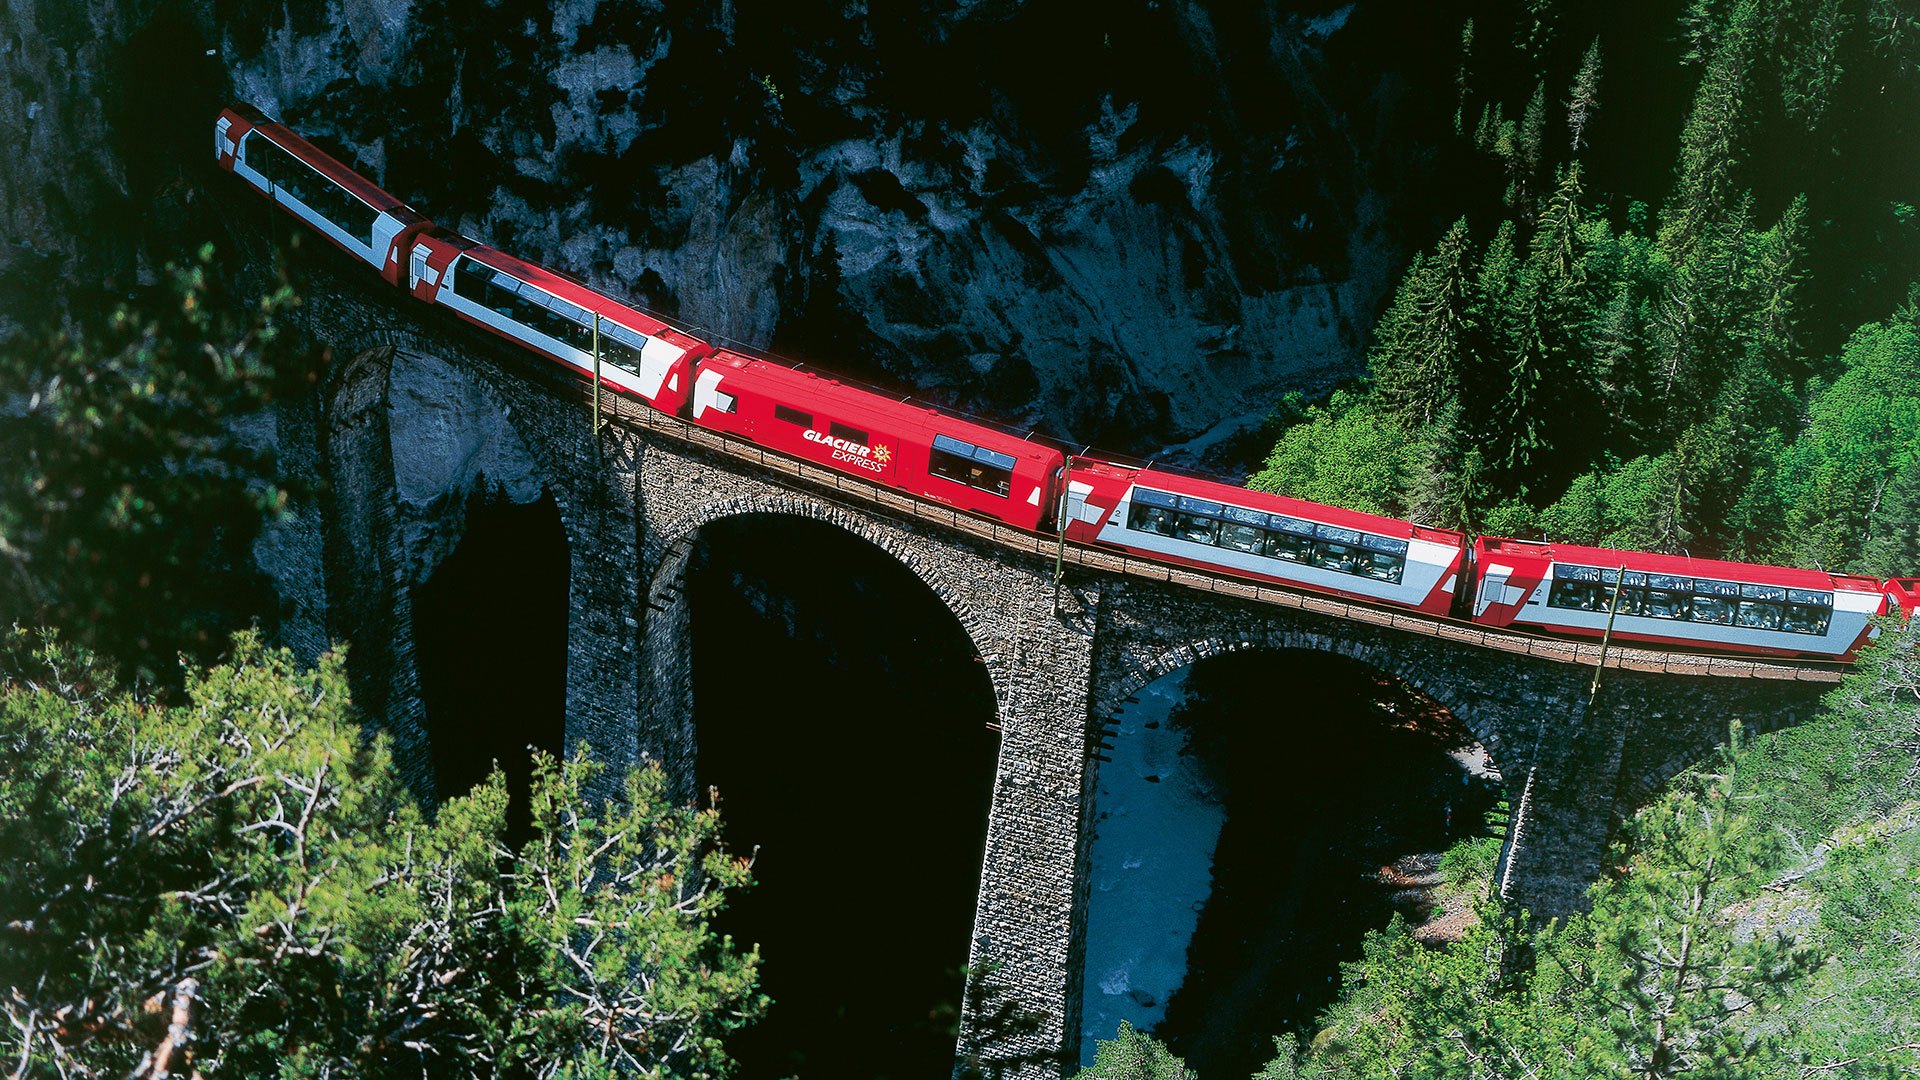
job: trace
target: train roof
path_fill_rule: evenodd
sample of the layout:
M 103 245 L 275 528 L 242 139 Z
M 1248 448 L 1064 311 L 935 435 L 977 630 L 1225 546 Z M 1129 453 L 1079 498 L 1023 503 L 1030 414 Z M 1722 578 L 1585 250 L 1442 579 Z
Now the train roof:
M 1035 462 L 1064 457 L 1062 450 L 1037 438 L 1021 436 L 955 416 L 931 405 L 896 399 L 866 387 L 846 383 L 830 375 L 795 367 L 723 348 L 703 361 L 702 371 L 724 367 L 763 390 L 776 390 L 790 396 L 785 403 L 800 407 L 812 403 L 833 413 L 831 419 L 865 424 L 900 434 L 945 435 Z
M 1741 562 L 1496 537 L 1482 537 L 1475 543 L 1478 550 L 1488 552 L 1517 553 L 1564 563 L 1591 566 L 1605 569 L 1625 566 L 1627 570 L 1686 577 L 1698 577 L 1806 589 L 1880 592 L 1882 587 L 1879 579 L 1863 576 Z
M 379 211 L 390 214 L 409 226 L 429 221 L 426 217 L 328 154 L 295 132 L 248 104 L 240 103 L 229 107 L 225 112 L 245 122 L 285 149 L 309 163 L 331 179 Z
M 1311 520 L 1316 522 L 1398 538 L 1416 539 L 1456 546 L 1464 544 L 1465 533 L 1426 526 L 1404 520 L 1317 503 L 1183 474 L 1110 462 L 1100 462 L 1076 459 L 1076 468 L 1122 477 L 1153 489 Z
M 443 241 L 457 241 L 463 254 L 587 310 L 598 314 L 642 334 L 663 339 L 689 351 L 707 343 L 658 318 L 623 303 L 564 273 L 519 258 L 446 230 L 436 230 L 437 237 Z
M 1920 578 L 1894 578 L 1886 581 L 1886 591 L 1901 607 L 1909 611 L 1920 611 Z

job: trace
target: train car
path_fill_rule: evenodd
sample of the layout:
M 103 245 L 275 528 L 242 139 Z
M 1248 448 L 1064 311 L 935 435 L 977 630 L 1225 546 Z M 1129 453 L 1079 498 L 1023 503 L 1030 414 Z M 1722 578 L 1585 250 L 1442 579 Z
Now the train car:
M 1056 448 L 803 370 L 721 349 L 700 362 L 689 416 L 696 424 L 737 436 L 771 449 L 1036 532 L 1051 518 L 1064 476 L 1064 455 Z
M 279 207 L 310 226 L 337 247 L 375 268 L 391 284 L 401 283 L 403 257 L 414 235 L 432 225 L 427 219 L 296 134 L 247 105 L 237 104 L 221 112 L 215 123 L 216 159 L 220 166 L 243 179 Z
M 596 328 L 601 381 L 612 390 L 634 395 L 663 412 L 679 413 L 691 393 L 693 364 L 712 349 L 705 343 L 557 272 L 492 249 L 445 229 L 432 228 L 417 234 L 408 259 L 408 285 L 414 297 L 447 308 L 470 322 L 550 357 L 591 379 L 595 366 Z
M 1888 580 L 1885 586 L 1888 603 L 1888 610 L 1900 612 L 1907 618 L 1911 618 L 1916 612 L 1920 612 L 1920 578 L 1898 578 Z
M 1797 569 L 1482 536 L 1475 544 L 1474 621 L 1489 625 L 1530 627 L 1573 636 L 1601 638 L 1613 614 L 1613 638 L 1647 644 L 1759 655 L 1848 659 L 1870 638 L 1873 617 L 1887 610 L 1887 597 L 1877 579 Z M 1620 596 L 1617 612 L 1609 612 L 1616 585 Z
M 1414 608 L 1436 615 L 1448 614 L 1461 576 L 1466 540 L 1464 534 L 1154 470 L 1076 459 L 1070 471 L 1065 513 L 1069 539 L 1112 547 L 1145 557 L 1338 595 Z

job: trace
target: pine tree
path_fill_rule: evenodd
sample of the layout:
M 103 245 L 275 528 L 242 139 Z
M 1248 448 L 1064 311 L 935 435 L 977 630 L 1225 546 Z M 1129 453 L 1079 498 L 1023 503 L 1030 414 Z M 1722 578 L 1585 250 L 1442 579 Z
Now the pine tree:
M 1618 455 L 1630 456 L 1646 450 L 1648 422 L 1644 414 L 1645 391 L 1649 380 L 1645 367 L 1641 321 L 1642 304 L 1628 281 L 1618 281 L 1611 295 L 1591 312 L 1582 331 L 1587 373 L 1606 432 L 1602 445 Z
M 1428 423 L 1460 390 L 1469 302 L 1466 266 L 1470 245 L 1467 222 L 1463 217 L 1451 227 L 1430 255 L 1418 258 L 1410 267 L 1376 333 L 1376 343 L 1369 355 L 1369 365 L 1388 412 L 1406 426 Z
M 1714 53 L 1720 32 L 1725 22 L 1727 0 L 1688 0 L 1686 9 L 1680 17 L 1682 33 L 1687 43 L 1687 48 L 1682 58 L 1687 64 L 1705 64 Z
M 1599 104 L 1599 87 L 1602 68 L 1600 42 L 1597 36 L 1584 55 L 1574 80 L 1567 105 L 1571 152 L 1577 154 L 1586 146 L 1585 137 L 1586 128 Z
M 1546 110 L 1544 81 L 1536 85 L 1518 123 L 1504 119 L 1501 110 L 1483 114 L 1481 126 L 1476 132 L 1476 144 L 1501 162 L 1508 181 L 1503 196 L 1504 204 L 1518 211 L 1522 218 L 1530 220 L 1533 215 L 1533 192 L 1543 160 Z
M 1413 521 L 1432 526 L 1466 530 L 1477 524 L 1479 508 L 1490 501 L 1483 455 L 1478 445 L 1485 441 L 1463 427 L 1461 406 L 1453 401 L 1430 422 L 1417 429 L 1416 440 L 1408 452 L 1409 464 L 1405 515 Z
M 1580 199 L 1582 195 L 1581 166 L 1575 160 L 1558 173 L 1555 189 L 1542 208 L 1540 220 L 1529 246 L 1529 262 L 1540 271 L 1552 292 L 1564 295 L 1584 283 L 1585 265 L 1576 255 L 1580 219 Z
M 1913 454 L 1900 464 L 1880 494 L 1868 518 L 1868 537 L 1859 564 L 1860 571 L 1885 578 L 1920 576 L 1920 454 Z
M 534 786 L 534 839 L 516 853 L 504 847 L 507 789 L 500 773 L 429 817 L 406 792 L 384 740 L 367 738 L 349 701 L 343 659 L 332 654 L 310 671 L 244 633 L 226 663 L 188 675 L 181 706 L 106 693 L 100 669 L 57 640 L 16 663 L 17 682 L 0 681 L 0 809 L 0 1012 L 7 1019 L 8 1065 L 32 1076 L 722 1076 L 730 1065 L 722 1040 L 765 1008 L 756 986 L 758 955 L 711 931 L 710 920 L 750 877 L 750 863 L 719 848 L 717 812 L 674 803 L 659 768 L 633 771 L 618 802 L 590 799 L 596 767 L 585 756 L 539 763 Z
M 1736 199 L 1735 170 L 1744 148 L 1742 127 L 1757 14 L 1752 0 L 1742 0 L 1731 13 L 1717 39 L 1682 133 L 1675 189 L 1664 211 L 1659 240 L 1674 265 L 1685 264 L 1700 238 L 1730 211 Z
M 1197 1074 L 1186 1068 L 1185 1063 L 1152 1037 L 1135 1029 L 1129 1022 L 1122 1020 L 1114 1039 L 1099 1041 L 1094 1064 L 1076 1074 L 1075 1080 L 1197 1080 Z
M 1841 43 L 1850 29 L 1853 15 L 1840 0 L 1814 0 L 1810 10 L 1790 20 L 1781 18 L 1775 32 L 1785 55 L 1779 77 L 1783 107 L 1787 115 L 1811 128 L 1821 124 L 1830 106 L 1843 72 L 1840 60 Z
M 1674 791 L 1632 821 L 1629 843 L 1633 859 L 1624 878 L 1597 891 L 1590 919 L 1600 962 L 1592 965 L 1601 997 L 1609 1006 L 1605 1020 L 1618 1040 L 1619 1064 L 1634 1076 L 1655 1080 L 1692 1075 L 1750 1075 L 1776 1036 L 1743 1020 L 1775 1004 L 1791 984 L 1811 972 L 1816 960 L 1777 932 L 1761 931 L 1743 939 L 1726 908 L 1743 895 L 1756 868 L 1770 865 L 1773 834 L 1761 826 L 1739 774 L 1741 759 L 1737 726 L 1732 743 L 1711 768 L 1681 778 Z
M 1498 405 L 1506 391 L 1512 358 L 1524 348 L 1533 329 L 1528 318 L 1529 285 L 1516 244 L 1517 230 L 1513 221 L 1503 221 L 1486 249 L 1471 284 L 1460 387 L 1464 422 L 1469 430 L 1486 434 L 1494 457 L 1500 456 L 1501 448 L 1491 435 L 1503 427 Z
M 1542 80 L 1537 83 L 1524 111 L 1521 126 L 1520 148 L 1524 167 L 1529 176 L 1537 175 L 1543 162 L 1546 115 L 1546 83 Z
M 1460 59 L 1455 73 L 1456 105 L 1453 122 L 1456 135 L 1465 135 L 1465 114 L 1470 93 L 1470 68 L 1472 60 L 1475 26 L 1474 21 L 1470 16 L 1463 24 L 1460 36 Z
M 1512 124 L 1504 119 L 1504 106 L 1496 101 L 1483 103 L 1481 112 L 1474 131 L 1474 145 L 1479 151 L 1500 157 L 1498 147 L 1502 131 L 1511 129 Z
M 1751 264 L 1746 270 L 1746 302 L 1740 306 L 1748 313 L 1742 337 L 1747 347 L 1773 375 L 1787 375 L 1786 366 L 1798 354 L 1798 298 L 1804 277 L 1807 199 L 1803 194 L 1794 199 L 1773 227 L 1755 238 Z

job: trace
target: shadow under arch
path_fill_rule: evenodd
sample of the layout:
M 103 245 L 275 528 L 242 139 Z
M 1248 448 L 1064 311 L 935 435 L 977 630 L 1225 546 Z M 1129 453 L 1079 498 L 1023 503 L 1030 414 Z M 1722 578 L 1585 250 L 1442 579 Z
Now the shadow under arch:
M 886 554 L 935 595 L 962 628 L 975 652 L 988 666 L 997 703 L 1005 700 L 998 673 L 1000 658 L 991 653 L 987 629 L 980 613 L 942 569 L 888 532 L 875 527 L 867 517 L 803 497 L 782 495 L 752 495 L 709 501 L 673 519 L 656 538 L 649 538 L 643 545 L 643 564 L 654 567 L 647 593 L 657 609 L 662 602 L 669 602 L 701 531 L 713 524 L 733 518 L 760 516 L 801 519 L 829 525 Z
M 396 763 L 412 790 L 430 803 L 463 793 L 499 759 L 510 779 L 517 804 L 524 804 L 530 745 L 558 752 L 565 732 L 566 655 L 570 581 L 580 554 L 564 486 L 556 484 L 541 442 L 525 429 L 484 366 L 459 361 L 411 331 L 382 328 L 342 346 L 319 387 L 329 638 L 350 643 L 348 668 L 357 705 L 392 735 Z M 510 813 L 524 833 L 524 805 Z
M 720 919 L 722 929 L 763 948 L 763 986 L 775 1001 L 767 1017 L 733 1042 L 743 1078 L 801 1075 L 933 1076 L 950 1070 L 998 751 L 994 687 L 973 638 L 950 604 L 901 553 L 825 514 L 757 510 L 712 515 L 677 540 L 690 658 L 689 762 L 701 789 L 717 787 L 729 842 L 740 852 L 758 848 L 755 886 Z
M 1476 835 L 1489 862 L 1500 841 L 1486 817 L 1505 787 L 1480 740 L 1445 703 L 1376 664 L 1316 647 L 1219 646 L 1170 651 L 1156 664 L 1158 679 L 1137 683 L 1114 720 L 1107 760 L 1096 779 L 1089 889 L 1084 1054 L 1122 1018 L 1152 1030 L 1203 1075 L 1250 1075 L 1272 1057 L 1272 1036 L 1312 1030 L 1314 1018 L 1337 994 L 1340 963 L 1358 959 L 1362 936 L 1402 912 L 1417 920 L 1431 909 L 1439 852 Z
M 1323 654 L 1360 663 L 1392 677 L 1439 705 L 1485 748 L 1497 767 L 1505 760 L 1509 769 L 1514 765 L 1498 735 L 1499 730 L 1474 697 L 1459 690 L 1453 682 L 1409 662 L 1384 644 L 1325 636 L 1302 630 L 1282 629 L 1256 635 L 1238 634 L 1212 635 L 1169 648 L 1121 673 L 1107 692 L 1096 697 L 1092 710 L 1096 717 L 1111 717 L 1144 687 L 1166 675 L 1214 657 L 1248 651 L 1294 651 Z

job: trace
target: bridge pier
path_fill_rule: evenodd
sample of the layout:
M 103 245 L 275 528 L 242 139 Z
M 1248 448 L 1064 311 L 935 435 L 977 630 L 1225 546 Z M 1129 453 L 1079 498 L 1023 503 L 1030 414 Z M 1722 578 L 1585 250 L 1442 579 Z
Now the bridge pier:
M 1060 1077 L 1076 1065 L 1082 1002 L 1088 809 L 1093 788 L 1089 760 L 1089 675 L 1099 594 L 1091 584 L 1065 591 L 1058 615 L 1053 611 L 1053 586 L 1048 569 L 1027 567 L 995 574 L 1001 607 L 993 616 L 1007 622 L 1009 655 L 987 658 L 996 671 L 1001 738 L 972 943 L 957 1075 L 1017 1078 Z
M 1517 771 L 1508 773 L 1516 812 L 1498 875 L 1506 900 L 1539 916 L 1555 916 L 1586 908 L 1585 891 L 1599 878 L 1607 851 L 1620 825 L 1678 772 L 1711 756 L 1727 739 L 1734 722 L 1750 735 L 1775 730 L 1812 719 L 1831 684 L 1780 679 L 1725 679 L 1609 669 L 1590 708 L 1580 713 L 1592 678 L 1592 668 L 1564 668 L 1564 687 L 1539 705 L 1552 710 L 1527 743 L 1515 745 Z

